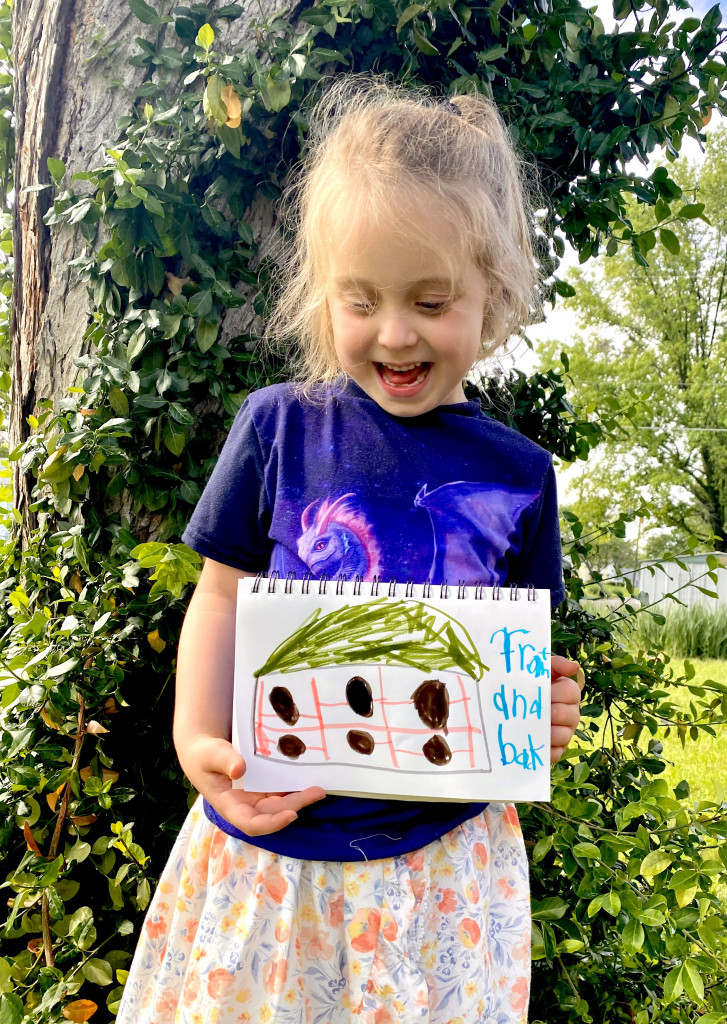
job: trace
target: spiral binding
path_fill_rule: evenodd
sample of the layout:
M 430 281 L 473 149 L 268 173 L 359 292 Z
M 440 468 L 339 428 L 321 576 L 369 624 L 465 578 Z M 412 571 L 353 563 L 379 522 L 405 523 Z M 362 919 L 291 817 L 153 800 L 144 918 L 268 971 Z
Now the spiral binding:
M 468 599 L 468 591 L 471 590 L 474 600 L 487 600 L 486 591 L 490 590 L 490 599 L 494 601 L 504 600 L 502 587 L 498 584 L 490 586 L 482 581 L 468 587 L 464 580 L 459 580 L 457 584 L 457 600 Z M 309 595 L 311 582 L 317 582 L 319 595 L 326 595 L 331 578 L 326 575 L 315 577 L 307 572 L 300 580 L 302 594 Z M 267 579 L 267 592 L 274 594 L 281 574 L 276 570 L 269 575 L 265 572 L 258 572 L 252 585 L 252 594 L 258 594 L 263 582 Z M 394 578 L 385 583 L 377 574 L 370 582 L 370 597 L 379 597 L 381 584 L 387 586 L 386 597 L 397 597 L 397 587 L 403 586 Z M 352 581 L 353 597 L 366 596 L 362 589 L 366 582 L 361 575 L 356 575 Z M 339 574 L 335 579 L 335 596 L 346 596 L 345 585 L 348 581 L 346 574 Z M 287 572 L 284 582 L 284 594 L 290 594 L 294 592 L 293 584 L 299 580 L 293 572 Z M 521 600 L 523 588 L 513 583 L 508 586 L 509 601 Z M 416 599 L 414 580 L 407 580 L 404 586 L 404 596 L 408 599 Z M 533 584 L 527 584 L 525 591 L 525 599 L 529 602 L 535 602 L 537 598 L 537 590 Z M 430 579 L 422 584 L 422 599 L 426 600 L 431 599 L 433 586 Z M 439 586 L 439 599 L 448 600 L 450 587 L 446 579 Z

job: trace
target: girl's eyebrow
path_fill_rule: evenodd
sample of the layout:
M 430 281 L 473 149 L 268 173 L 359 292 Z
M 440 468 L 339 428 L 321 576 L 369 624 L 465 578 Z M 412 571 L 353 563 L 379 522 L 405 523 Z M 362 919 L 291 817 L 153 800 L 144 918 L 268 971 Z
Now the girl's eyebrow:
M 451 280 L 443 277 L 432 276 L 412 282 L 411 284 L 404 286 L 403 290 L 410 290 L 424 286 L 437 287 L 441 287 L 449 293 L 453 290 Z M 369 282 L 348 277 L 335 279 L 334 283 L 339 290 L 354 289 L 369 289 L 375 291 L 377 286 Z

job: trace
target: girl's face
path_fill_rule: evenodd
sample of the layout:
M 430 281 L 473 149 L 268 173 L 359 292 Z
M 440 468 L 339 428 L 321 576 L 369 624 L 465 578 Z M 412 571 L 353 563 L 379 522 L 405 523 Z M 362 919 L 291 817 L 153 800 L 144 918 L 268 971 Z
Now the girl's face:
M 462 380 L 476 360 L 480 349 L 483 320 L 489 301 L 489 291 L 484 275 L 471 260 L 459 268 L 453 281 L 447 262 L 435 252 L 420 249 L 383 227 L 372 227 L 338 246 L 332 245 L 328 299 L 335 350 L 342 369 L 356 381 L 363 390 L 390 414 L 402 417 L 418 416 L 439 406 L 465 402 Z M 441 243 L 446 247 L 448 230 L 444 224 Z

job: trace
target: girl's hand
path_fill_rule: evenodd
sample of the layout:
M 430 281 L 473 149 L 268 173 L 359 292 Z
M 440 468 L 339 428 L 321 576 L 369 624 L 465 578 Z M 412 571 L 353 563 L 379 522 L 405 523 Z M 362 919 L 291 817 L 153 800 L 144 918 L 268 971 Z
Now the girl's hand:
M 187 750 L 184 759 L 185 772 L 194 786 L 227 821 L 250 836 L 269 834 L 280 830 L 295 821 L 299 809 L 323 798 L 327 794 L 319 787 L 311 787 L 300 792 L 282 793 L 258 793 L 232 788 L 232 780 L 241 778 L 245 771 L 244 759 L 227 740 L 209 736 L 202 736 L 195 739 Z
M 557 655 L 551 655 L 551 750 L 550 757 L 551 763 L 557 762 L 563 754 L 570 742 L 580 721 L 580 702 L 582 690 L 585 683 L 585 678 L 579 664 Z

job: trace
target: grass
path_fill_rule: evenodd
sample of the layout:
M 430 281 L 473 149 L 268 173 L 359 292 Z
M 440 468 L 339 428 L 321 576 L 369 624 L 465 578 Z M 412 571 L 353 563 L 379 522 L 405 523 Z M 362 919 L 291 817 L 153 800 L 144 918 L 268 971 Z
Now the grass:
M 696 670 L 691 685 L 698 685 L 710 679 L 727 685 L 727 605 L 666 609 L 666 624 L 660 626 L 647 614 L 642 612 L 633 620 L 625 620 L 629 636 L 621 638 L 635 654 L 637 647 L 667 650 L 676 675 L 683 674 L 682 659 L 688 658 Z M 658 735 L 664 746 L 664 755 L 671 764 L 661 776 L 673 787 L 684 779 L 689 783 L 693 801 L 712 800 L 719 802 L 727 798 L 727 726 L 716 726 L 717 737 L 712 737 L 701 730 L 697 741 L 687 736 L 683 747 L 676 730 L 672 729 L 667 737 L 662 729 Z M 672 690 L 672 700 L 687 712 L 693 695 L 685 688 Z M 593 613 L 608 617 L 613 611 L 605 601 L 584 601 L 584 606 Z M 642 741 L 649 738 L 644 730 Z M 717 657 L 705 656 L 706 651 Z
M 696 741 L 687 736 L 683 747 L 676 730 L 672 728 L 667 737 L 663 728 L 657 735 L 663 744 L 663 755 L 669 763 L 666 769 L 659 777 L 664 779 L 672 789 L 684 779 L 689 784 L 690 792 L 689 802 L 696 806 L 702 802 L 722 803 L 727 797 L 727 725 L 716 725 L 715 730 L 717 736 L 713 737 L 701 730 Z M 689 659 L 695 670 L 695 674 L 689 685 L 700 685 L 709 679 L 727 684 L 727 660 L 699 659 Z M 685 686 L 672 691 L 673 702 L 688 712 L 690 699 L 695 699 Z M 727 886 L 717 884 L 716 893 L 727 912 Z M 676 675 L 683 675 L 683 667 L 678 658 L 672 658 L 672 664 Z M 645 729 L 639 741 L 640 747 L 644 748 L 651 735 Z M 713 813 L 713 807 L 707 813 Z
M 630 644 L 664 650 L 682 657 L 727 660 L 727 604 L 713 602 L 709 605 L 696 605 L 689 607 L 671 607 L 667 605 L 657 606 L 657 610 L 667 620 L 660 625 L 646 612 L 642 612 L 633 619 L 630 635 Z
M 727 788 L 727 726 L 714 726 L 718 736 L 714 738 L 703 732 L 695 742 L 687 738 L 683 747 L 674 729 L 667 737 L 661 736 L 664 747 L 664 756 L 672 763 L 662 776 L 673 787 L 685 778 L 689 784 L 692 798 L 695 802 L 701 800 L 711 800 L 719 802 L 725 799 Z M 696 672 L 694 679 L 690 681 L 692 685 L 698 685 L 710 679 L 727 684 L 727 661 L 691 660 Z M 687 689 L 675 694 L 675 702 L 687 710 L 692 696 Z M 677 663 L 675 669 L 681 668 Z
M 684 779 L 689 783 L 692 801 L 708 800 L 719 802 L 727 798 L 727 725 L 716 725 L 714 731 L 718 734 L 714 738 L 701 729 L 697 739 L 693 740 L 687 735 L 683 746 L 675 728 L 671 728 L 668 736 L 665 729 L 660 729 L 656 736 L 663 744 L 663 755 L 670 763 L 662 776 L 672 788 Z M 709 679 L 727 684 L 727 661 L 707 659 L 689 659 L 695 670 L 694 678 L 690 680 L 690 685 L 697 686 Z M 690 700 L 697 700 L 686 687 L 674 688 L 670 693 L 670 699 L 688 713 Z M 675 675 L 684 675 L 683 666 L 678 658 L 671 658 Z M 652 736 L 645 728 L 638 743 L 643 747 Z M 594 734 L 594 743 L 599 734 Z

